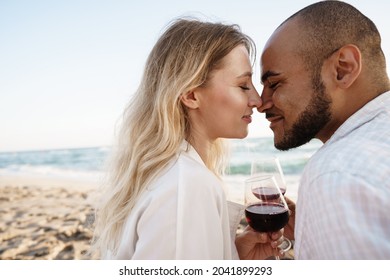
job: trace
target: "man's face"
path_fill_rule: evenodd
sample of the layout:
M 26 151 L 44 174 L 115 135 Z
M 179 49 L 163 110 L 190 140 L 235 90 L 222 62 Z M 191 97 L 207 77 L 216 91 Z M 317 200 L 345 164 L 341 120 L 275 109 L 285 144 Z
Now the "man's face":
M 263 52 L 261 59 L 262 81 L 264 85 L 262 96 L 263 105 L 258 109 L 262 112 L 266 113 L 266 118 L 271 122 L 270 127 L 274 133 L 275 148 L 282 150 L 286 150 L 303 145 L 318 135 L 325 126 L 331 120 L 331 100 L 326 91 L 326 88 L 321 78 L 321 69 L 312 69 L 308 70 L 301 56 L 296 53 L 296 44 L 299 44 L 299 34 L 296 25 L 287 23 L 276 31 L 267 43 Z

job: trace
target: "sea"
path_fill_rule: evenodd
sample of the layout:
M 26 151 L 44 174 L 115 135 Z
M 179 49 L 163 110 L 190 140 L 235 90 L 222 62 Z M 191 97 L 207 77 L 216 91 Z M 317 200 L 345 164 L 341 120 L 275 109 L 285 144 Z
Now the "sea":
M 52 179 L 72 179 L 89 182 L 94 182 L 98 183 L 104 175 L 104 167 L 111 147 L 100 147 L 61 149 L 31 151 L 9 152 L 0 152 L 0 181 L 3 176 L 23 176 L 48 177 Z M 229 167 L 226 174 L 223 179 L 226 183 L 229 194 L 235 202 L 241 202 L 243 183 L 250 174 L 251 162 L 256 159 L 264 157 L 278 157 L 280 161 L 285 177 L 287 184 L 287 189 L 286 196 L 296 199 L 300 177 L 305 165 L 312 155 L 321 147 L 322 143 L 318 140 L 314 140 L 300 147 L 286 151 L 279 151 L 274 148 L 272 136 L 262 138 L 249 138 L 237 140 L 229 140 L 230 154 Z

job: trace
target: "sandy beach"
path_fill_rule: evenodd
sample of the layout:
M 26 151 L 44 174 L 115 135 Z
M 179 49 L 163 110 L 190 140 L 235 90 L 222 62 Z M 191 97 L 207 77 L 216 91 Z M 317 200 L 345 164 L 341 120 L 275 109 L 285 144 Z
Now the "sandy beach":
M 76 260 L 91 259 L 87 254 L 93 233 L 94 217 L 94 206 L 97 183 L 66 179 L 40 177 L 32 176 L 0 176 L 0 260 Z M 236 202 L 242 202 L 240 193 L 235 189 L 236 193 L 232 192 L 232 200 Z M 237 231 L 242 231 L 246 224 L 244 217 Z
M 35 259 L 46 260 L 87 259 L 86 253 L 90 245 L 93 230 L 94 214 L 92 206 L 92 197 L 94 186 L 90 184 L 73 181 L 61 180 L 53 180 L 46 178 L 0 177 L 0 260 L 24 260 Z
M 95 191 L 98 183 L 82 182 L 76 180 L 27 176 L 0 176 L 0 260 L 77 260 L 90 259 L 86 254 L 90 246 L 90 242 L 93 234 L 94 212 L 93 206 Z M 243 229 L 245 221 L 241 224 L 238 231 Z

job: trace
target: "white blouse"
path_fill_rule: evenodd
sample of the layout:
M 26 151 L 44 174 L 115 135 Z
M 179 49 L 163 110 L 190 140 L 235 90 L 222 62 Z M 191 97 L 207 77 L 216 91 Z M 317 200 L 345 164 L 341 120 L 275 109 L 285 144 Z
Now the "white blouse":
M 197 259 L 201 260 L 216 259 L 237 259 L 238 255 L 234 243 L 235 232 L 239 221 L 242 216 L 243 207 L 226 201 L 222 183 L 205 165 L 193 147 L 186 142 L 182 147 L 181 153 L 170 165 L 144 192 L 129 215 L 125 224 L 117 255 L 108 254 L 105 258 L 114 259 Z

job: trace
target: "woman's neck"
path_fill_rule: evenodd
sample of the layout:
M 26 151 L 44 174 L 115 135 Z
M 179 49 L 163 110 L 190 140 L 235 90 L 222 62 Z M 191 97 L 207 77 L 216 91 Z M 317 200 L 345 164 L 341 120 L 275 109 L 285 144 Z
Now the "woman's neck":
M 210 151 L 212 151 L 212 147 L 214 142 L 212 140 L 206 139 L 203 137 L 196 137 L 196 135 L 194 135 L 189 139 L 187 140 L 196 151 L 199 155 L 204 163 L 207 165 L 206 163 L 209 161 L 210 155 Z

